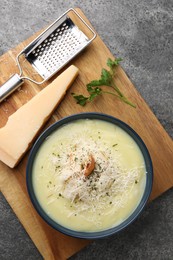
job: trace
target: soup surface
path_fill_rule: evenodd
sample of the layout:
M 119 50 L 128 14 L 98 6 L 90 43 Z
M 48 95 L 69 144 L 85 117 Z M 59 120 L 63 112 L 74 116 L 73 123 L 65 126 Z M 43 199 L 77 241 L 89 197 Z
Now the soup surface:
M 92 119 L 81 119 L 63 126 L 58 129 L 49 136 L 40 147 L 33 165 L 33 185 L 36 196 L 43 210 L 56 222 L 68 228 L 80 231 L 88 231 L 86 232 L 98 231 L 113 227 L 119 224 L 123 221 L 134 211 L 142 197 L 146 182 L 146 170 L 143 156 L 138 146 L 132 138 L 123 130 L 119 127 L 105 121 Z

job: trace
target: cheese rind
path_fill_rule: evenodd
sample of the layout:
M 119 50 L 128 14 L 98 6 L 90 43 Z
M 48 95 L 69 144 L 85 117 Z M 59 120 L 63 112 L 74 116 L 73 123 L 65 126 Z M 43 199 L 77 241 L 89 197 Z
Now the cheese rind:
M 27 103 L 20 108 L 13 114 L 9 118 L 5 126 L 0 129 L 0 160 L 12 168 L 16 166 L 24 154 L 29 148 L 31 143 L 43 125 L 49 118 L 54 110 L 60 102 L 64 96 L 67 90 L 71 85 L 78 74 L 78 68 L 72 65 L 68 68 L 50 84 L 35 96 Z

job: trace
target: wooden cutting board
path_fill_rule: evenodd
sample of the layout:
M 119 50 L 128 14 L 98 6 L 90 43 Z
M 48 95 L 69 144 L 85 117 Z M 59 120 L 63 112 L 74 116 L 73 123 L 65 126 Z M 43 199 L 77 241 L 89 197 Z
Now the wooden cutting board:
M 113 97 L 106 95 L 98 98 L 93 103 L 83 107 L 76 104 L 70 92 L 87 94 L 86 89 L 86 84 L 92 80 L 99 78 L 101 69 L 106 66 L 107 57 L 114 58 L 98 35 L 93 43 L 88 47 L 76 58 L 70 63 L 75 65 L 79 68 L 80 72 L 78 77 L 49 121 L 46 127 L 59 119 L 72 114 L 82 112 L 92 112 L 94 111 L 106 113 L 122 120 L 128 124 L 139 134 L 146 144 L 152 158 L 154 170 L 154 184 L 150 200 L 155 198 L 168 189 L 173 186 L 173 166 L 172 162 L 173 156 L 173 142 L 143 99 L 137 91 L 121 67 L 117 69 L 116 83 L 122 91 L 137 107 L 133 108 L 125 104 Z M 44 258 L 45 259 L 66 259 L 87 245 L 90 241 L 73 238 L 62 234 L 54 230 L 44 222 L 36 212 L 31 203 L 27 193 L 25 179 L 25 172 L 28 153 L 14 170 L 0 162 L 0 187 L 2 192 L 33 241 Z M 9 116 L 51 82 L 51 80 L 43 85 L 39 86 L 27 81 L 20 90 L 18 90 L 4 102 L 0 103 L 0 127 L 4 126 Z M 6 81 L 14 72 L 18 73 L 15 59 L 17 54 L 37 36 L 35 35 L 0 57 L 0 85 Z M 22 63 L 24 75 L 28 75 L 37 80 L 41 79 L 32 68 L 28 66 L 27 62 Z M 77 10 L 87 22 L 87 20 L 81 10 Z M 26 133 L 21 133 L 21 137 Z

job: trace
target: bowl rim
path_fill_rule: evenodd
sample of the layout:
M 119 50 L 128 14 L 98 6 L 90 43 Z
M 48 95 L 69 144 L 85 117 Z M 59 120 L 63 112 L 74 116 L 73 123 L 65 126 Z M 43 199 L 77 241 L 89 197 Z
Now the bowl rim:
M 153 182 L 153 167 L 151 158 L 148 150 L 145 144 L 139 135 L 127 124 L 123 121 L 117 118 L 107 114 L 96 112 L 84 112 L 70 115 L 63 118 L 57 121 L 44 130 L 42 134 L 38 137 L 33 146 L 29 154 L 26 169 L 26 184 L 28 193 L 31 201 L 34 207 L 41 217 L 52 227 L 63 234 L 78 238 L 87 239 L 97 239 L 107 237 L 119 232 L 123 230 L 137 219 L 137 218 L 141 213 L 146 205 L 152 190 Z M 135 209 L 130 216 L 118 225 L 114 227 L 109 228 L 105 230 L 91 232 L 87 231 L 79 231 L 73 230 L 62 225 L 55 221 L 49 216 L 46 213 L 41 206 L 34 192 L 34 189 L 32 183 L 32 169 L 34 161 L 35 156 L 37 152 L 41 145 L 47 137 L 60 127 L 64 125 L 68 124 L 79 119 L 96 119 L 112 123 L 120 127 L 132 137 L 135 142 L 136 142 L 142 153 L 145 161 L 146 167 L 146 183 L 143 195 L 139 203 Z

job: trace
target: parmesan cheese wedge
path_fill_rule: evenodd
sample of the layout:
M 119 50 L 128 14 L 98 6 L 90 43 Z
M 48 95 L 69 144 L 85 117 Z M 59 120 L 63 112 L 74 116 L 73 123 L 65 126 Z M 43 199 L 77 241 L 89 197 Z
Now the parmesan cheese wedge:
M 54 110 L 60 102 L 64 96 L 67 90 L 76 78 L 78 74 L 78 68 L 72 65 L 68 68 L 50 84 L 36 95 L 27 103 L 25 104 L 14 113 L 9 118 L 5 126 L 0 129 L 0 160 L 13 169 L 17 165 L 24 154 L 29 148 L 32 142 L 43 125 L 49 118 Z

